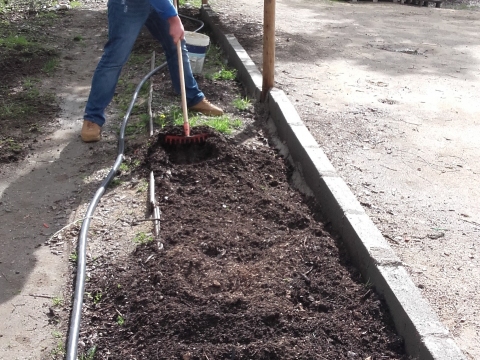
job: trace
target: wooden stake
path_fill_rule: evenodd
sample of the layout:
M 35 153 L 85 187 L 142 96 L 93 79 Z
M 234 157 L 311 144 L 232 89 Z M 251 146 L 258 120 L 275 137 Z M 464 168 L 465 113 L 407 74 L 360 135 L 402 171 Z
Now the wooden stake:
M 275 6 L 276 0 L 264 0 L 264 23 L 263 46 L 263 79 L 262 88 L 261 101 L 264 102 L 270 89 L 274 87 L 275 49 Z
M 208 4 L 208 0 L 202 0 L 202 4 Z

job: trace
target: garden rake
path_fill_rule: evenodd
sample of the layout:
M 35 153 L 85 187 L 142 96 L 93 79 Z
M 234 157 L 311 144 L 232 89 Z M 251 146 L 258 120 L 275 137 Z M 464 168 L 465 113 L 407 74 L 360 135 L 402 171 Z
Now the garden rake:
M 209 135 L 208 133 L 203 133 L 192 135 L 190 133 L 190 127 L 188 115 L 185 86 L 183 63 L 183 59 L 181 41 L 180 39 L 177 43 L 177 47 L 178 61 L 180 82 L 181 92 L 181 97 L 183 117 L 184 122 L 183 126 L 184 130 L 184 135 L 165 135 L 165 143 L 170 144 L 183 144 L 200 143 L 204 142 Z M 177 0 L 175 0 L 174 3 L 178 13 L 178 10 Z

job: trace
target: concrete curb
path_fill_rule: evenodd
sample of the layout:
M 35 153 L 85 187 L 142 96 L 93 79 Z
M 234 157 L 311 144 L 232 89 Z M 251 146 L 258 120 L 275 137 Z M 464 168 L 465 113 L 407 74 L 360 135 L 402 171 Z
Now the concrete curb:
M 397 332 L 404 338 L 407 355 L 423 360 L 467 360 L 448 331 L 412 281 L 402 263 L 378 229 L 371 220 L 347 185 L 340 177 L 301 119 L 294 107 L 282 90 L 274 88 L 270 92 L 268 100 L 268 108 L 279 138 L 287 147 L 291 157 L 321 206 L 324 217 L 331 221 L 334 228 L 341 236 L 353 260 L 365 279 L 374 284 L 376 291 L 384 297 L 394 321 Z M 202 19 L 211 30 L 215 39 L 225 52 L 230 63 L 237 69 L 239 78 L 246 88 L 247 92 L 258 100 L 261 94 L 262 76 L 249 56 L 233 35 L 224 35 L 218 17 L 207 4 L 202 6 L 201 13 Z

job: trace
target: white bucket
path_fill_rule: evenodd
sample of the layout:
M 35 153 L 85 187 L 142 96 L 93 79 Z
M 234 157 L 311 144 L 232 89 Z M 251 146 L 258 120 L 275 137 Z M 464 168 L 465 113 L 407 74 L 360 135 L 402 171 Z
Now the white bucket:
M 193 74 L 202 74 L 203 66 L 207 50 L 210 40 L 208 36 L 203 34 L 193 32 L 185 31 L 185 35 L 186 45 L 188 51 L 188 55 Z

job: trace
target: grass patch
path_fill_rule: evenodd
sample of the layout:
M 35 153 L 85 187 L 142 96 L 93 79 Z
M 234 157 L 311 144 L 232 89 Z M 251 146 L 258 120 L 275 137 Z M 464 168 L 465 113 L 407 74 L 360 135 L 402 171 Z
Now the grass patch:
M 94 293 L 84 293 L 87 295 L 88 299 L 90 299 L 94 304 L 98 304 L 101 300 L 103 296 L 102 292 L 101 291 L 97 291 Z
M 42 70 L 49 75 L 50 75 L 54 72 L 57 67 L 59 63 L 59 60 L 56 58 L 52 58 L 48 60 L 47 61 Z
M 120 179 L 116 178 L 114 179 L 109 183 L 109 187 L 112 188 L 118 187 L 119 185 L 123 184 L 123 181 Z
M 120 315 L 118 315 L 116 321 L 117 324 L 121 326 L 123 326 L 125 322 L 125 319 Z
M 251 105 L 251 101 L 246 97 L 244 98 L 237 98 L 233 100 L 233 106 L 239 110 L 243 111 L 248 109 Z
M 63 305 L 64 301 L 65 300 L 61 297 L 57 296 L 52 299 L 53 306 L 59 306 Z
M 234 129 L 236 129 L 240 128 L 242 124 L 241 120 L 237 119 L 231 119 L 228 115 L 224 115 L 219 117 L 210 118 L 204 122 L 204 124 L 213 128 L 221 133 L 228 135 L 231 134 Z
M 152 235 L 151 234 L 147 234 L 143 232 L 140 232 L 134 237 L 133 242 L 140 245 L 145 244 L 147 244 L 153 241 L 154 240 Z
M 51 353 L 52 357 L 60 356 L 64 356 L 66 352 L 64 343 L 63 342 L 59 342 L 54 349 L 52 349 Z
M 145 133 L 147 129 L 149 126 L 149 115 L 147 114 L 140 114 L 139 116 L 131 117 L 125 129 L 125 136 L 129 136 L 141 133 Z
M 235 69 L 231 69 L 231 70 L 224 67 L 224 68 L 212 73 L 206 74 L 205 77 L 210 80 L 235 80 L 237 74 L 237 70 Z
M 227 114 L 218 117 L 205 117 L 201 115 L 195 115 L 189 118 L 189 122 L 191 127 L 203 125 L 213 128 L 217 131 L 226 135 L 231 134 L 233 130 L 241 127 L 242 121 L 238 119 L 231 119 L 229 115 Z M 175 125 L 183 125 L 183 117 L 175 121 Z
M 136 160 L 128 162 L 124 162 L 120 165 L 119 170 L 123 173 L 127 173 L 132 171 L 140 165 L 140 160 L 136 159 Z
M 32 44 L 23 36 L 13 35 L 12 35 L 5 38 L 0 38 L 0 46 L 4 46 L 8 48 L 26 47 Z
M 78 8 L 82 6 L 82 3 L 79 1 L 72 1 L 69 3 L 71 8 L 72 9 Z
M 84 354 L 79 355 L 79 360 L 93 360 L 95 359 L 95 355 L 97 350 L 97 346 L 93 345 L 95 346 L 92 347 Z
M 76 251 L 72 252 L 69 256 L 69 260 L 74 263 L 76 263 L 78 260 L 78 255 Z
M 202 1 L 200 0 L 179 0 L 178 2 L 179 6 L 185 7 L 184 6 L 188 5 L 187 4 L 194 7 L 199 8 L 201 7 L 202 3 Z

